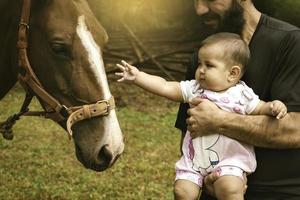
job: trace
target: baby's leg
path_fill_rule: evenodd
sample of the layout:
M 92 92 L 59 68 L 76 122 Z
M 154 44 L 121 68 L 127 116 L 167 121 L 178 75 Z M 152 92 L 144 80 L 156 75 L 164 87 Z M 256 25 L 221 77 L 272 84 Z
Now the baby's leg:
M 214 188 L 216 196 L 218 200 L 244 200 L 244 195 L 245 181 L 244 181 L 239 177 L 232 175 L 224 175 L 226 176 L 222 176 L 215 181 L 214 184 Z
M 174 186 L 174 192 L 175 200 L 198 200 L 201 188 L 199 186 L 192 182 L 187 180 L 179 179 L 180 180 L 176 180 Z

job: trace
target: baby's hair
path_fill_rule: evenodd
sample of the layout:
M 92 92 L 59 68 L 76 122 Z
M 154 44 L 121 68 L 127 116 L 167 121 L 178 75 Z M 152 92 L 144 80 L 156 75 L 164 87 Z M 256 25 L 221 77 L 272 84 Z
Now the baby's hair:
M 249 61 L 250 57 L 250 52 L 249 48 L 247 44 L 240 36 L 240 35 L 232 33 L 223 32 L 221 33 L 217 33 L 210 36 L 203 40 L 200 46 L 200 48 L 204 46 L 215 44 L 217 43 L 221 45 L 224 49 L 224 53 L 222 58 L 225 59 L 227 64 L 231 66 L 235 65 L 239 65 L 241 67 L 242 73 L 243 74 Z

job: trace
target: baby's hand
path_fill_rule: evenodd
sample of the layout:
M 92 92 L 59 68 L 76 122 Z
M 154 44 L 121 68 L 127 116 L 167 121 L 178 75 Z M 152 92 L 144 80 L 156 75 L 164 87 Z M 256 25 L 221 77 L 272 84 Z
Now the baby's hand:
M 117 66 L 121 71 L 122 72 L 117 72 L 114 74 L 121 77 L 121 78 L 117 80 L 118 82 L 129 81 L 131 81 L 130 82 L 135 80 L 139 72 L 139 70 L 135 67 L 129 64 L 123 60 L 122 59 L 121 64 L 116 64 Z
M 287 113 L 287 109 L 285 105 L 280 101 L 279 100 L 275 100 L 271 102 L 271 111 L 273 116 L 276 116 L 277 119 L 282 119 Z

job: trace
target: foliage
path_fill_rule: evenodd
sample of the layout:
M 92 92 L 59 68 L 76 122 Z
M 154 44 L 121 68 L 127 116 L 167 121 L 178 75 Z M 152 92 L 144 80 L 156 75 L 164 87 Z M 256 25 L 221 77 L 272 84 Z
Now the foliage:
M 177 104 L 171 103 L 166 100 L 147 94 L 133 86 L 127 86 L 113 83 L 111 88 L 117 99 L 118 109 L 117 113 L 125 138 L 125 151 L 113 167 L 105 172 L 97 173 L 86 169 L 76 160 L 72 142 L 68 141 L 66 133 L 57 125 L 48 120 L 31 117 L 25 118 L 18 122 L 14 128 L 15 136 L 14 141 L 6 141 L 0 137 L 0 199 L 13 200 L 29 199 L 33 200 L 46 199 L 73 200 L 91 199 L 116 200 L 173 199 L 172 188 L 174 176 L 174 163 L 179 157 L 179 135 L 173 126 L 177 108 Z M 0 102 L 0 121 L 17 110 L 17 105 L 21 105 L 22 92 L 18 86 Z M 32 108 L 39 108 L 36 102 Z

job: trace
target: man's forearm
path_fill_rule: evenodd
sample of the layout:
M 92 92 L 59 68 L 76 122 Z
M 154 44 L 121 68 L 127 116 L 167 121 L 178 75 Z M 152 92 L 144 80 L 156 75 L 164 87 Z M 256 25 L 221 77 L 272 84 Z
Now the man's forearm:
M 279 120 L 273 117 L 262 115 L 240 115 L 233 113 L 228 113 L 224 111 L 222 119 L 219 124 L 219 133 L 224 135 L 256 146 L 270 148 L 300 148 L 300 113 L 288 113 L 284 118 Z

